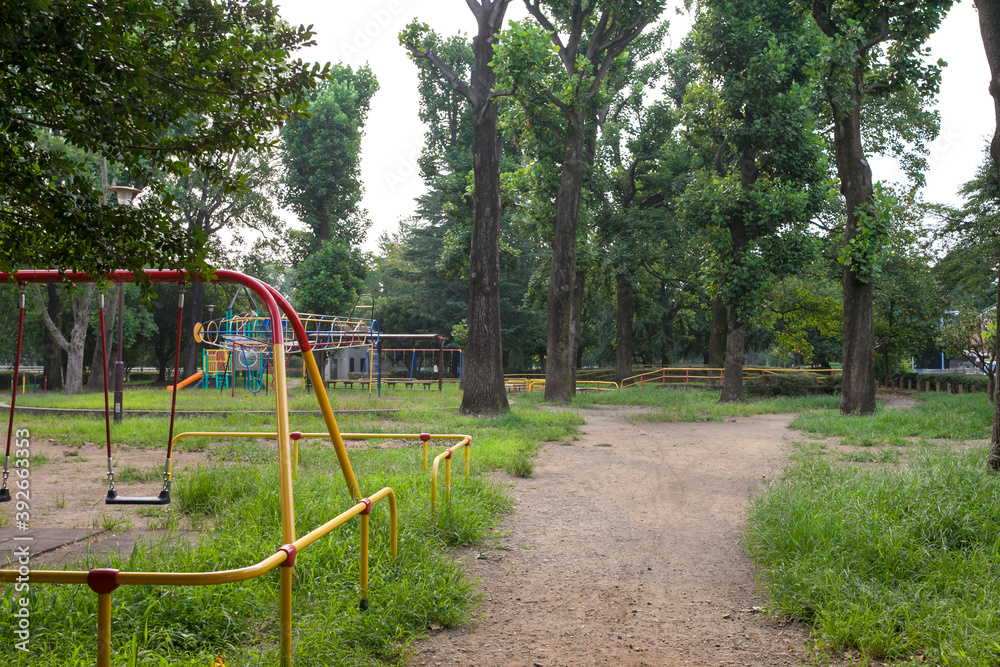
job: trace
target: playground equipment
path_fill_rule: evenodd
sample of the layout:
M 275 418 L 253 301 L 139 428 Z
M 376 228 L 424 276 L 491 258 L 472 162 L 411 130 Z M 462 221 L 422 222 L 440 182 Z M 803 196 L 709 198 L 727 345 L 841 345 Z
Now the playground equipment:
M 361 494 L 315 360 L 313 342 L 327 350 L 367 336 L 367 330 L 333 323 L 334 318 L 314 319 L 315 327 L 308 330 L 287 301 L 275 289 L 256 279 L 233 271 L 217 270 L 212 278 L 240 285 L 260 299 L 268 317 L 254 316 L 245 318 L 254 325 L 225 333 L 231 340 L 225 341 L 217 328 L 214 340 L 229 343 L 239 339 L 240 347 L 271 353 L 275 378 L 276 432 L 253 435 L 277 438 L 281 543 L 274 553 L 254 565 L 232 570 L 213 572 L 125 572 L 108 568 L 96 568 L 89 571 L 31 571 L 32 584 L 86 584 L 98 597 L 98 626 L 97 667 L 111 667 L 111 595 L 118 587 L 129 585 L 177 586 L 215 585 L 252 579 L 280 566 L 279 620 L 281 666 L 292 665 L 292 590 L 297 554 L 356 516 L 360 517 L 360 548 L 361 610 L 367 609 L 368 567 L 368 520 L 374 504 L 387 498 L 390 514 L 390 554 L 397 555 L 397 517 L 395 493 L 388 486 L 365 498 Z M 328 432 L 309 435 L 331 439 L 353 506 L 302 537 L 296 535 L 294 504 L 292 440 L 296 449 L 303 434 L 290 432 L 285 355 L 292 349 L 302 354 Z M 19 361 L 24 311 L 23 287 L 26 283 L 95 282 L 88 274 L 51 271 L 23 271 L 12 274 L 0 273 L 0 280 L 17 282 L 22 288 L 17 357 Z M 465 447 L 467 476 L 470 436 L 410 434 L 394 438 L 418 438 L 424 442 L 426 467 L 427 444 L 431 437 L 459 442 L 435 457 L 431 487 L 432 503 L 436 506 L 438 465 L 442 459 L 446 462 L 446 484 L 450 490 L 450 458 L 457 449 Z M 246 434 L 218 433 L 173 434 L 173 417 L 177 405 L 179 341 L 178 346 L 164 482 L 165 502 L 169 502 L 173 444 L 183 436 L 246 437 Z M 160 502 L 160 498 L 138 498 L 114 497 L 108 398 L 105 390 L 106 429 L 109 472 L 108 503 Z M 151 270 L 144 275 L 152 283 L 183 283 L 206 280 L 201 276 L 183 271 Z M 13 388 L 2 489 L 11 500 L 7 486 L 17 387 Z M 105 277 L 109 282 L 135 282 L 136 276 L 133 272 L 117 271 Z M 17 570 L 0 570 L 0 582 L 13 583 L 19 575 Z M 349 434 L 356 439 L 387 438 L 386 434 Z M 178 304 L 178 320 L 183 314 L 183 290 Z

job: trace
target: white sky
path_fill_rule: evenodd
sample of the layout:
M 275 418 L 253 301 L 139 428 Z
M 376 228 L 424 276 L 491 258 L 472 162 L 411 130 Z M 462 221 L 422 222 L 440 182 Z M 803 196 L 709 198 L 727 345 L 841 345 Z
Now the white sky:
M 303 59 L 321 62 L 344 62 L 355 67 L 368 63 L 378 78 L 380 89 L 374 96 L 362 146 L 362 177 L 365 189 L 363 203 L 373 223 L 364 248 L 375 251 L 380 234 L 397 230 L 399 220 L 412 214 L 415 198 L 424 191 L 416 163 L 426 130 L 418 118 L 417 70 L 397 41 L 398 32 L 415 17 L 428 24 L 440 34 L 473 33 L 477 26 L 464 0 L 327 0 L 277 0 L 282 16 L 292 24 L 314 24 L 316 46 L 302 52 Z M 940 95 L 941 135 L 933 147 L 924 198 L 933 202 L 961 203 L 956 194 L 958 187 L 973 176 L 981 160 L 985 141 L 992 136 L 994 124 L 993 103 L 988 93 L 989 73 L 973 3 L 958 2 L 930 43 L 933 57 L 947 61 Z M 877 157 L 871 160 L 875 180 L 894 180 L 899 178 L 892 162 Z M 674 46 L 686 30 L 687 19 L 670 11 Z M 517 21 L 527 15 L 522 2 L 513 0 L 506 16 Z

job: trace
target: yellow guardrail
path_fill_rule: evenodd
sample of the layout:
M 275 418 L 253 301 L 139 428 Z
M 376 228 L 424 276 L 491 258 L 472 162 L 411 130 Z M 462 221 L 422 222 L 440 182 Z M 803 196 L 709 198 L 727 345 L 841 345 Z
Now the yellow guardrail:
M 340 433 L 342 440 L 421 440 L 423 453 L 423 469 L 428 470 L 428 461 L 429 441 L 434 440 L 454 440 L 459 442 L 443 452 L 434 459 L 431 481 L 431 497 L 432 511 L 436 512 L 438 466 L 441 459 L 445 456 L 446 488 L 450 499 L 450 462 L 451 454 L 461 448 L 465 448 L 464 456 L 465 462 L 464 477 L 468 479 L 470 472 L 470 454 L 471 436 L 456 434 L 431 434 L 427 433 L 413 434 L 385 433 L 343 433 Z M 185 438 L 205 437 L 220 438 L 272 438 L 278 435 L 273 432 L 199 432 L 182 432 L 174 437 L 173 443 Z M 298 469 L 299 447 L 299 439 L 331 439 L 331 434 L 320 432 L 296 432 L 289 433 L 293 443 L 293 454 L 295 469 Z
M 466 479 L 469 477 L 470 467 L 470 453 L 471 437 L 465 436 L 458 443 L 447 449 L 436 457 L 433 462 L 431 478 L 431 499 L 432 513 L 436 514 L 437 500 L 437 485 L 439 466 L 441 460 L 445 460 L 445 474 L 446 496 L 450 502 L 451 482 L 451 460 L 453 453 L 459 449 L 464 448 L 464 460 L 465 466 L 464 475 Z
M 279 566 L 283 566 L 283 579 L 290 574 L 298 553 L 341 526 L 354 517 L 360 515 L 360 569 L 361 609 L 367 609 L 369 557 L 369 516 L 374 504 L 384 498 L 388 498 L 390 517 L 390 554 L 394 560 L 398 555 L 398 514 L 396 498 L 392 488 L 386 487 L 369 497 L 361 499 L 353 507 L 291 543 L 280 547 L 275 553 L 256 564 L 247 567 L 222 571 L 188 573 L 168 572 L 124 572 L 109 568 L 98 568 L 87 571 L 48 571 L 32 569 L 26 574 L 16 570 L 0 570 L 0 582 L 13 583 L 20 577 L 29 576 L 32 583 L 73 584 L 87 584 L 98 596 L 98 638 L 97 667 L 109 667 L 111 658 L 111 593 L 121 586 L 192 586 L 225 584 L 249 580 L 260 576 Z M 281 599 L 282 610 L 291 618 L 291 594 L 283 589 Z
M 660 385 L 701 385 L 710 382 L 723 382 L 725 369 L 699 366 L 694 367 L 665 367 L 635 375 L 625 379 L 621 382 L 621 387 L 638 386 L 653 384 Z M 791 369 L 760 367 L 743 367 L 743 379 L 755 378 L 770 374 L 805 374 L 817 376 L 827 376 L 839 374 L 841 369 Z
M 612 391 L 620 388 L 617 382 L 610 381 L 576 381 L 577 392 L 590 390 L 603 391 Z M 537 379 L 528 381 L 527 389 L 529 394 L 537 387 L 544 389 L 545 383 L 545 379 Z

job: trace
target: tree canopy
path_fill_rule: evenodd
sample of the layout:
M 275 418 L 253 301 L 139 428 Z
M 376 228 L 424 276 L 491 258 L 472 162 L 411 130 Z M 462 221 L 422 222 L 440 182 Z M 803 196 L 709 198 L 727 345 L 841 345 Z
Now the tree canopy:
M 77 150 L 100 155 L 121 168 L 126 182 L 163 193 L 157 173 L 181 176 L 195 169 L 229 189 L 241 188 L 241 173 L 226 170 L 223 156 L 235 150 L 254 150 L 274 141 L 267 134 L 304 107 L 306 94 L 324 74 L 324 68 L 289 56 L 313 42 L 310 28 L 287 26 L 271 3 L 264 0 L 220 4 L 209 0 L 135 0 L 124 14 L 120 5 L 68 0 L 41 3 L 13 0 L 0 8 L 0 190 L 0 268 L 10 270 L 23 265 L 102 273 L 116 268 L 139 269 L 151 266 L 203 267 L 203 238 L 190 235 L 172 223 L 170 197 L 149 197 L 141 207 L 123 208 L 103 204 L 99 185 L 88 176 L 86 162 L 70 151 L 54 150 L 43 134 Z

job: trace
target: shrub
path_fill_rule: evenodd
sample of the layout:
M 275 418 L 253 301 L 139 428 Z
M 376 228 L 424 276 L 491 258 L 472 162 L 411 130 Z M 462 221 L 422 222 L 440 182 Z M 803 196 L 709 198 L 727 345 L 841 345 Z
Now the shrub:
M 816 377 L 810 374 L 800 373 L 770 373 L 757 378 L 752 378 L 746 381 L 747 392 L 752 396 L 773 397 L 782 396 L 798 397 L 816 393 L 818 386 Z

